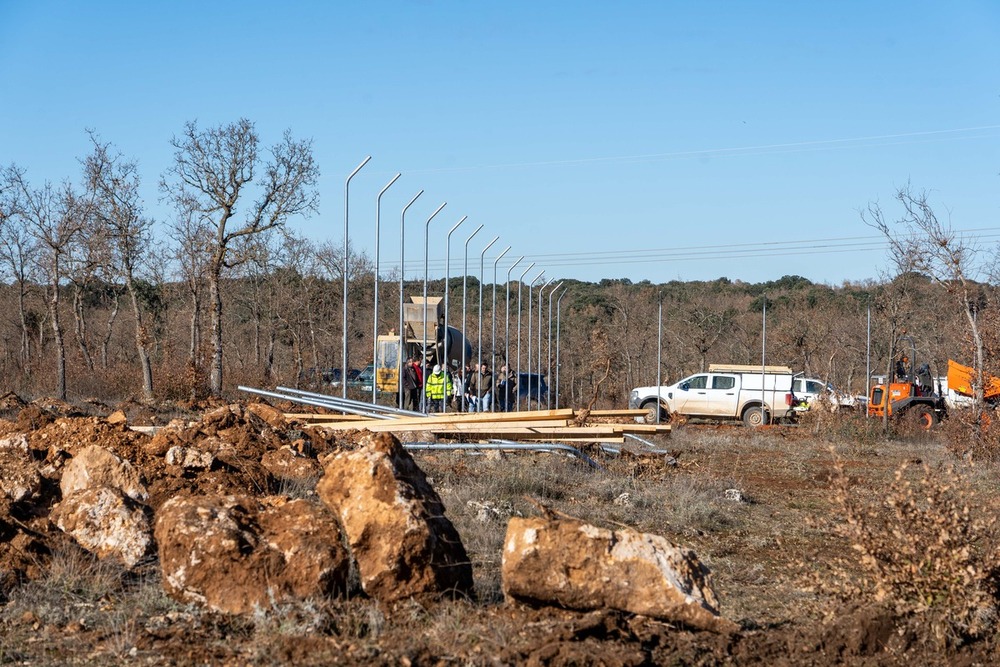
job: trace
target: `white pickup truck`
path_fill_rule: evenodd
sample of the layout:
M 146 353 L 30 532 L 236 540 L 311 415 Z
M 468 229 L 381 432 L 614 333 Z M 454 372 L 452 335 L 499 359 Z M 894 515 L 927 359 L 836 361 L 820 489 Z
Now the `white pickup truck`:
M 640 387 L 632 390 L 629 401 L 630 409 L 644 409 L 648 412 L 636 421 L 656 422 L 659 408 L 661 421 L 666 421 L 673 415 L 714 419 L 740 419 L 749 426 L 757 426 L 794 416 L 795 399 L 792 387 L 793 373 L 790 368 L 782 366 L 756 366 L 712 364 L 708 371 L 687 377 L 672 385 L 659 387 Z

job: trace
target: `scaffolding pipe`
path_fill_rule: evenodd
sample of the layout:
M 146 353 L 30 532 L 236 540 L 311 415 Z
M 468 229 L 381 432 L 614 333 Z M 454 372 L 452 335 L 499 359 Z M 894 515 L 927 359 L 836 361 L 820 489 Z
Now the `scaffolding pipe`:
M 403 409 L 399 409 L 351 399 L 344 399 L 319 393 L 310 392 L 303 390 L 280 386 L 276 388 L 276 390 L 288 394 L 306 396 L 313 399 L 325 401 L 332 406 L 339 405 L 346 405 L 362 409 L 375 409 L 377 412 L 391 416 L 409 417 L 416 416 L 423 416 L 422 413 Z
M 237 390 L 280 400 L 287 400 L 317 407 L 323 407 L 328 408 L 332 407 L 332 402 L 327 400 L 322 400 L 305 397 L 292 397 L 288 395 L 238 385 Z M 353 407 L 346 405 L 334 408 L 343 412 L 368 417 L 379 419 L 392 419 L 390 417 L 380 413 Z

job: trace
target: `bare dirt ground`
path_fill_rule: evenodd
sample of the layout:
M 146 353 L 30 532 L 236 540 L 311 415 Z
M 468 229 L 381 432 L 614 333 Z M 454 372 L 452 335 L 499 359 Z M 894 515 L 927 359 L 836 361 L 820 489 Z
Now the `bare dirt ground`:
M 901 611 L 889 600 L 879 605 L 841 582 L 861 576 L 859 557 L 838 528 L 845 520 L 834 482 L 840 465 L 859 501 L 878 504 L 901 464 L 933 470 L 955 461 L 938 434 L 886 439 L 847 416 L 844 421 L 749 430 L 740 426 L 685 425 L 656 443 L 672 456 L 626 451 L 616 455 L 591 446 L 586 452 L 604 468 L 596 471 L 577 459 L 555 454 L 475 455 L 460 453 L 413 453 L 418 465 L 429 475 L 473 562 L 476 598 L 381 605 L 355 591 L 349 597 L 281 605 L 244 616 L 229 616 L 178 603 L 164 593 L 155 551 L 132 570 L 87 553 L 48 522 L 47 508 L 58 500 L 58 480 L 45 479 L 30 510 L 0 506 L 0 664 L 37 665 L 76 664 L 222 665 L 337 664 L 432 665 L 470 664 L 591 665 L 996 665 L 994 631 L 973 638 L 944 635 L 929 613 Z M 605 527 L 629 526 L 692 548 L 712 572 L 723 615 L 741 627 L 732 635 L 709 633 L 613 611 L 584 612 L 523 606 L 503 600 L 499 559 L 508 517 L 535 515 L 538 505 Z M 8 396 L 3 398 L 0 438 L 24 431 L 35 459 L 49 465 L 88 444 L 100 444 L 137 465 L 148 483 L 153 507 L 190 483 L 315 499 L 314 485 L 275 486 L 253 462 L 271 443 L 259 442 L 251 432 L 228 429 L 237 457 L 227 469 L 195 480 L 165 476 L 149 436 L 103 420 L 115 408 L 92 404 L 71 406 L 48 400 L 23 406 Z M 208 404 L 153 409 L 122 405 L 132 424 L 162 424 L 172 418 L 200 419 Z M 987 466 L 963 466 L 963 473 L 980 492 L 974 512 L 989 514 L 997 507 L 997 470 Z M 315 436 L 316 456 L 346 444 Z M 309 437 L 290 425 L 289 439 Z

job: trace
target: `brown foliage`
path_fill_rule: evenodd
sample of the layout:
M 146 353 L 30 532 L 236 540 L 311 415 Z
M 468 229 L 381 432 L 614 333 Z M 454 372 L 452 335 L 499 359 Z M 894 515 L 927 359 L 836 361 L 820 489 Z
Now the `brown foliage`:
M 1000 460 L 1000 413 L 993 409 L 988 409 L 977 414 L 973 409 L 952 410 L 948 418 L 942 425 L 942 430 L 946 436 L 949 449 L 963 459 L 995 463 Z
M 992 512 L 981 506 L 967 479 L 952 466 L 932 470 L 925 463 L 914 477 L 905 463 L 896 470 L 893 480 L 882 497 L 874 502 L 861 501 L 838 460 L 834 482 L 836 498 L 843 511 L 845 522 L 837 528 L 858 555 L 862 571 L 861 579 L 841 578 L 841 594 L 850 599 L 866 599 L 894 606 L 898 613 L 924 614 L 934 630 L 936 639 L 950 644 L 981 636 L 996 623 L 1000 561 L 997 520 Z

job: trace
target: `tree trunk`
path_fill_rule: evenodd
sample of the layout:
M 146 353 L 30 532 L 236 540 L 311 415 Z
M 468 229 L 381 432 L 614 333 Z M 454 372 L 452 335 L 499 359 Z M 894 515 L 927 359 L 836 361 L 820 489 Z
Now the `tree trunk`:
M 272 384 L 273 374 L 274 358 L 276 339 L 276 332 L 273 326 L 269 330 L 268 340 L 264 362 L 264 371 L 263 378 L 266 385 Z
M 26 286 L 24 280 L 18 280 L 18 300 L 21 335 L 21 346 L 20 353 L 22 368 L 22 373 L 27 373 L 30 365 L 30 337 L 27 318 L 26 299 Z
M 119 312 L 119 296 L 116 290 L 113 294 L 112 308 L 107 321 L 105 335 L 101 342 L 101 363 L 104 370 L 108 370 L 109 360 L 108 350 L 113 331 L 114 325 L 117 319 Z
M 150 357 L 148 350 L 149 337 L 144 324 L 138 297 L 134 284 L 130 276 L 126 276 L 126 286 L 129 292 L 135 323 L 135 337 L 136 347 L 140 363 L 143 387 L 143 395 L 146 401 L 152 401 L 154 397 L 153 388 L 153 380 Z M 116 298 L 116 310 L 117 308 L 117 296 Z
M 56 396 L 61 400 L 67 399 L 65 344 L 58 313 L 59 309 L 59 297 L 58 282 L 50 286 L 51 292 L 49 300 L 49 308 L 56 349 L 57 381 Z M 59 275 L 57 270 L 54 275 Z
M 219 267 L 210 274 L 211 328 L 212 356 L 210 372 L 210 392 L 213 397 L 221 397 L 223 382 L 223 350 L 222 317 L 223 307 L 220 289 L 220 283 Z
M 93 371 L 95 366 L 86 339 L 86 322 L 84 312 L 81 288 L 79 284 L 74 283 L 73 302 L 73 309 L 75 325 L 75 331 L 80 351 L 88 370 Z

